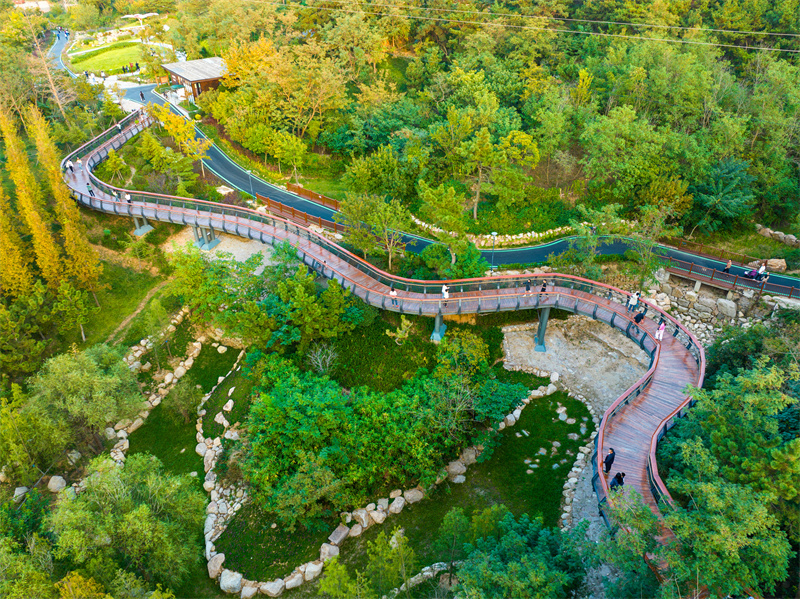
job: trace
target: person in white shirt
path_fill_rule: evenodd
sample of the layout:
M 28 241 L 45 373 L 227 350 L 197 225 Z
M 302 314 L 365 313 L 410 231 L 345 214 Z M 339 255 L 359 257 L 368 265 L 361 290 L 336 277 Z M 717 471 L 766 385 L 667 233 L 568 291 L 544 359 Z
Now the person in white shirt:
M 449 287 L 445 284 L 443 284 L 442 289 L 443 301 L 444 299 L 443 305 L 447 307 L 447 302 L 449 298 Z
M 394 287 L 393 283 L 390 288 L 389 294 L 391 298 L 391 302 L 394 306 L 398 305 L 397 296 L 397 292 Z

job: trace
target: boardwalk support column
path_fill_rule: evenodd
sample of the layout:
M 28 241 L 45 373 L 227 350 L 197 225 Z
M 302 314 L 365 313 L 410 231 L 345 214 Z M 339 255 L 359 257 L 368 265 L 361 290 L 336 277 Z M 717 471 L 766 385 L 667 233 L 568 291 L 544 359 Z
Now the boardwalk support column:
M 535 337 L 535 351 L 540 352 L 546 352 L 545 341 L 545 334 L 550 311 L 550 307 L 539 310 L 539 324 L 536 336 Z
M 135 226 L 134 235 L 138 236 L 142 236 L 149 232 L 153 230 L 153 227 L 149 224 L 144 216 L 139 217 L 133 216 Z
M 213 229 L 209 227 L 193 226 L 193 228 L 195 239 L 195 244 L 200 250 L 208 251 L 212 249 L 222 241 L 218 238 L 217 238 Z
M 435 343 L 439 343 L 443 339 L 447 326 L 443 323 L 443 319 L 442 312 L 440 311 L 436 314 L 435 319 L 434 330 L 431 336 L 431 340 Z

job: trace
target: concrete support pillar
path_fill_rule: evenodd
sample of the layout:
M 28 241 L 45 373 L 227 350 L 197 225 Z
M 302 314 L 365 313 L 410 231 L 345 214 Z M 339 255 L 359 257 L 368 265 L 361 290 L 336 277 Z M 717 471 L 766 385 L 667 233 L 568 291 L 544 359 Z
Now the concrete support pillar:
M 149 224 L 144 216 L 133 216 L 135 226 L 134 235 L 138 236 L 142 236 L 154 229 Z
M 539 324 L 537 332 L 535 336 L 535 351 L 540 352 L 546 352 L 545 340 L 545 336 L 547 324 L 549 318 L 550 308 L 539 309 Z
M 699 292 L 701 288 L 702 284 L 701 281 L 696 281 L 694 288 L 695 293 L 696 292 Z
M 431 337 L 431 341 L 437 344 L 443 339 L 445 332 L 447 328 L 443 321 L 443 317 L 441 311 L 436 314 L 435 319 L 434 330 Z
M 193 226 L 193 228 L 195 239 L 195 245 L 203 251 L 209 251 L 218 245 L 221 240 L 217 237 L 213 228 L 209 227 Z

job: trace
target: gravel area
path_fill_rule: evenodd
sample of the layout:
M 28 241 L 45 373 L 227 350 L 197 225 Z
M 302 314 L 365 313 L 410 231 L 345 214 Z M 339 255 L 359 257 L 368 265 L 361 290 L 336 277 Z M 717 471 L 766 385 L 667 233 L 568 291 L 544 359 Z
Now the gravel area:
M 226 253 L 234 256 L 237 261 L 244 261 L 256 253 L 261 253 L 264 257 L 262 265 L 255 273 L 260 275 L 264 266 L 271 264 L 272 247 L 259 242 L 229 235 L 216 233 L 221 241 L 215 248 L 207 253 L 212 256 Z M 168 253 L 177 248 L 181 248 L 194 243 L 194 235 L 191 227 L 187 227 L 171 237 L 162 245 L 162 250 Z

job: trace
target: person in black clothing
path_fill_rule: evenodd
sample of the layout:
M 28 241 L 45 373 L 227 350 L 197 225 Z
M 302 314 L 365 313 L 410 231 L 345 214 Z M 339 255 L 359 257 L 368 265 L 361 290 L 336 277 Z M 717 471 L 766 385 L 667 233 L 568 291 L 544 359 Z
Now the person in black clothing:
M 138 71 L 139 69 L 139 65 L 137 61 L 135 64 L 135 70 Z
M 611 490 L 616 488 L 624 486 L 624 478 L 626 474 L 623 471 L 622 473 L 618 472 L 613 478 L 609 486 Z
M 540 290 L 540 295 L 541 297 L 541 293 L 545 293 L 547 290 L 547 283 L 546 279 L 544 280 L 543 280 L 541 289 Z
M 642 321 L 644 318 L 644 313 L 642 312 L 638 312 L 634 318 L 635 327 L 638 333 L 639 328 L 638 326 Z
M 144 104 L 145 100 L 145 97 L 143 91 L 140 91 L 139 94 L 140 99 Z
M 613 448 L 610 448 L 604 460 L 605 473 L 609 473 L 614 461 L 615 457 L 615 452 Z
M 530 279 L 527 279 L 525 283 L 525 294 L 523 295 L 527 296 L 530 295 L 531 289 L 531 283 Z

